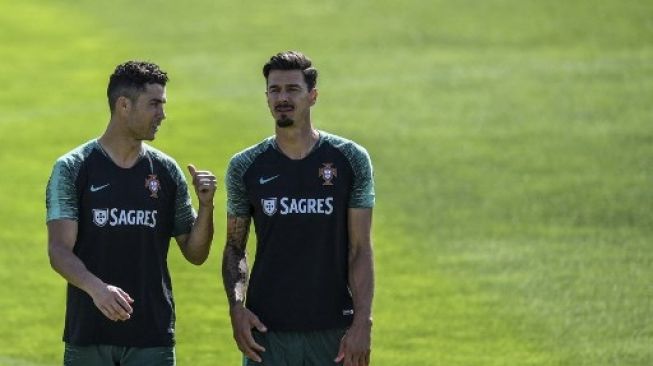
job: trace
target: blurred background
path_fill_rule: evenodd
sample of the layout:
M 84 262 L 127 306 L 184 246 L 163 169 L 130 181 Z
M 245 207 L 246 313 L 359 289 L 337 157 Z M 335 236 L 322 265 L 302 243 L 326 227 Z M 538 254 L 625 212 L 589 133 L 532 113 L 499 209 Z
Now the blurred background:
M 169 73 L 167 116 L 153 145 L 175 157 L 181 166 L 191 162 L 222 177 L 231 155 L 273 134 L 273 123 L 267 111 L 261 67 L 276 52 L 293 49 L 305 52 L 319 69 L 319 100 L 312 113 L 317 128 L 353 139 L 368 149 L 374 163 L 377 199 L 373 232 L 376 258 L 377 286 L 374 306 L 373 365 L 653 365 L 653 2 L 638 0 L 519 0 L 286 1 L 282 2 L 202 0 L 171 1 L 0 0 L 0 167 L 0 326 L 0 365 L 29 366 L 61 365 L 66 282 L 49 267 L 46 248 L 45 186 L 56 157 L 103 133 L 109 118 L 105 87 L 115 65 L 130 59 L 153 60 Z M 200 268 L 186 263 L 173 242 L 169 258 L 177 308 L 177 356 L 179 365 L 240 365 L 241 357 L 232 339 L 220 268 L 225 229 L 223 183 L 216 196 L 216 233 L 210 259 Z

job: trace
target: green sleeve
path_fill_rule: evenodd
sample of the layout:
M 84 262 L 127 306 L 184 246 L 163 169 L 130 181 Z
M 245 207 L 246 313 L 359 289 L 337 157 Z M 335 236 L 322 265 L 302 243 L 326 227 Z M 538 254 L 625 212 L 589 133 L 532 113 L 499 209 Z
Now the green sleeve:
M 172 236 L 176 236 L 190 233 L 191 229 L 196 217 L 196 214 L 192 206 L 192 203 L 187 184 L 182 171 L 178 164 L 172 159 L 170 167 L 169 167 L 171 175 L 177 186 L 175 198 L 175 207 L 174 224 Z
M 375 201 L 375 196 L 373 174 L 373 169 L 370 157 L 366 149 L 352 141 L 336 135 L 326 133 L 321 131 L 325 139 L 341 152 L 347 159 L 353 171 L 353 180 L 348 207 L 353 208 L 373 208 Z
M 370 156 L 364 148 L 358 145 L 353 145 L 348 156 L 349 160 L 354 172 L 354 178 L 349 203 L 349 208 L 372 208 L 375 203 L 375 196 L 373 174 L 373 169 Z
M 68 219 L 77 221 L 79 217 L 79 208 L 78 195 L 76 183 L 77 177 L 85 160 L 97 146 L 97 140 L 91 140 L 76 148 L 57 159 L 55 163 L 46 188 L 46 222 L 59 219 Z
M 248 159 L 241 153 L 234 156 L 230 162 L 226 174 L 225 180 L 227 196 L 227 214 L 230 216 L 251 216 L 250 207 L 243 177 L 248 165 Z
M 247 190 L 244 179 L 245 174 L 250 167 L 261 153 L 272 147 L 274 141 L 273 137 L 269 137 L 258 144 L 248 148 L 234 155 L 230 161 L 226 174 L 225 180 L 227 195 L 227 214 L 231 216 L 251 216 L 252 210 L 247 194 Z
M 75 179 L 76 171 L 67 159 L 61 158 L 56 161 L 54 166 L 46 188 L 46 222 L 59 219 L 65 219 L 78 220 L 78 199 L 75 184 Z

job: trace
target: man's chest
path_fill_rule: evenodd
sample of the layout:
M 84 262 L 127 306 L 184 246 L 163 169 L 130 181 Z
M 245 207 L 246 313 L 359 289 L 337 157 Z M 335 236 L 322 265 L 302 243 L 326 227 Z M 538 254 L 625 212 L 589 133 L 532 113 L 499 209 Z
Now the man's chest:
M 146 161 L 140 163 L 129 169 L 121 169 L 101 161 L 85 167 L 76 183 L 81 206 L 88 208 L 110 208 L 131 209 L 135 210 L 160 209 L 168 206 L 176 188 L 172 183 L 165 172 Z
M 245 176 L 245 182 L 248 199 L 254 210 L 270 216 L 277 212 L 283 215 L 290 214 L 330 214 L 338 207 L 346 207 L 349 198 L 352 179 L 351 169 L 345 159 L 336 154 L 320 154 L 303 160 L 295 161 L 273 156 L 258 160 L 250 169 Z

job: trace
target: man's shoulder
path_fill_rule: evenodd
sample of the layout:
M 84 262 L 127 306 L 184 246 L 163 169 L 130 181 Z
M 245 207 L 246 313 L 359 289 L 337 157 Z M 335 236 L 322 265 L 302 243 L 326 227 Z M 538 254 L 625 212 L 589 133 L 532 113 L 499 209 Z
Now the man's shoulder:
M 234 154 L 230 160 L 230 166 L 248 166 L 261 154 L 267 150 L 273 145 L 275 137 L 271 136 L 266 138 L 260 142 L 254 145 L 248 147 Z
M 241 159 L 245 157 L 255 156 L 263 152 L 273 145 L 274 141 L 274 136 L 269 136 L 258 143 L 254 145 L 248 147 L 233 155 L 232 159 Z
M 98 144 L 96 139 L 92 139 L 82 144 L 62 155 L 56 159 L 55 166 L 63 167 L 64 166 L 71 168 L 80 166 L 85 159 L 95 150 L 97 149 Z
M 321 136 L 323 136 L 324 143 L 328 144 L 341 152 L 350 160 L 366 159 L 370 157 L 367 151 L 363 146 L 352 140 L 344 137 L 323 131 L 319 131 Z

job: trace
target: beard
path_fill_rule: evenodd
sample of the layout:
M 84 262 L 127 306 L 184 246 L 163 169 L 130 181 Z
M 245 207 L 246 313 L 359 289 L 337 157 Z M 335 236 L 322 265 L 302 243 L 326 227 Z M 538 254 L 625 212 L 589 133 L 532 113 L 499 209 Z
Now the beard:
M 284 115 L 282 117 L 276 120 L 276 123 L 278 127 L 283 128 L 289 127 L 293 125 L 294 124 L 294 120 L 293 120 L 288 117 Z

